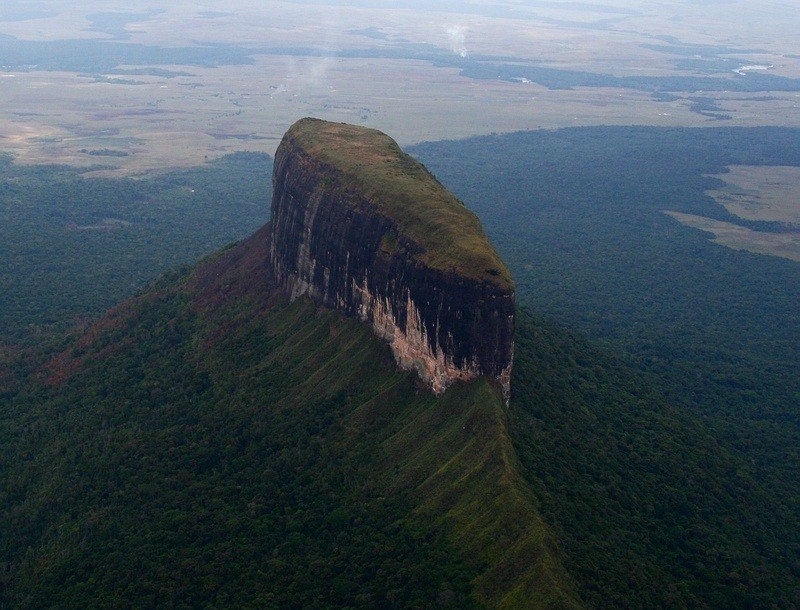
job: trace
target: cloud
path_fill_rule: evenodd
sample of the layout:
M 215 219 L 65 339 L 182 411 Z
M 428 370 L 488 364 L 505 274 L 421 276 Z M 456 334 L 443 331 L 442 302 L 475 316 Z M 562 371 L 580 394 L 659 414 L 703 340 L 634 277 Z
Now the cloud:
M 468 28 L 461 25 L 452 25 L 444 27 L 449 39 L 451 50 L 463 58 L 467 57 L 468 54 L 465 41 Z
M 331 57 L 286 57 L 286 81 L 288 81 L 284 86 L 284 90 L 290 90 L 297 91 L 323 88 L 328 82 L 328 73 L 335 60 Z

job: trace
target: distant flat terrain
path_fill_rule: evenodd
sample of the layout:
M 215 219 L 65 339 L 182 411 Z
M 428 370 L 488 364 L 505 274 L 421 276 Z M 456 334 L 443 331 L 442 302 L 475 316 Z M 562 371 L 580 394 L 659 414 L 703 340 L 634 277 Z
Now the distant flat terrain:
M 667 214 L 685 225 L 714 234 L 714 242 L 734 249 L 780 257 L 800 262 L 800 233 L 773 233 L 753 230 L 736 224 L 712 219 L 705 217 L 678 212 L 668 211 Z
M 708 191 L 717 201 L 732 213 L 740 217 L 751 220 L 780 222 L 800 227 L 800 167 L 790 166 L 730 166 L 728 173 L 712 176 L 726 182 L 724 187 Z
M 371 1 L 254 3 L 241 0 L 226 3 L 224 11 L 180 0 L 165 7 L 154 0 L 138 2 L 135 11 L 109 10 L 108 3 L 90 0 L 80 5 L 56 0 L 47 3 L 5 2 L 0 9 L 0 147 L 31 163 L 54 162 L 103 167 L 106 173 L 130 174 L 171 166 L 190 166 L 240 149 L 273 153 L 281 134 L 299 117 L 308 115 L 380 128 L 403 144 L 529 129 L 587 125 L 736 126 L 800 126 L 800 56 L 795 45 L 800 15 L 777 1 L 755 5 L 744 0 L 696 5 L 672 0 L 660 3 L 613 0 L 601 4 L 576 2 L 472 3 L 443 1 L 432 11 L 429 4 L 412 0 L 387 5 Z
M 724 181 L 722 187 L 705 191 L 729 212 L 741 220 L 768 223 L 769 230 L 760 230 L 740 224 L 696 215 L 672 211 L 665 211 L 669 216 L 688 226 L 712 233 L 716 243 L 735 249 L 800 261 L 800 166 L 759 166 L 741 165 L 729 167 L 727 172 L 710 176 Z

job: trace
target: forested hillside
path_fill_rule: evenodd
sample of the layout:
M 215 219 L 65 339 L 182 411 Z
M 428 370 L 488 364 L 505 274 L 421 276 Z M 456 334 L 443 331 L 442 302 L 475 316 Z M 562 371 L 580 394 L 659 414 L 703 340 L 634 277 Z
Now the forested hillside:
M 510 412 L 510 428 L 528 481 L 532 484 L 546 522 L 555 529 L 566 556 L 566 565 L 579 584 L 582 597 L 591 607 L 699 607 L 730 608 L 795 607 L 800 599 L 796 558 L 798 517 L 781 496 L 752 470 L 750 459 L 725 447 L 705 425 L 678 404 L 666 399 L 649 377 L 633 370 L 607 351 L 543 319 L 522 314 L 517 330 L 518 350 L 513 384 L 515 397 Z
M 300 300 L 289 306 L 271 287 L 256 244 L 263 231 L 247 244 L 226 250 L 194 268 L 171 274 L 115 309 L 40 366 L 2 400 L 0 473 L 7 484 L 0 495 L 3 602 L 15 607 L 39 607 L 46 603 L 132 605 L 187 602 L 193 605 L 368 607 L 507 605 L 511 607 L 570 606 L 791 606 L 798 595 L 781 513 L 774 513 L 776 498 L 692 416 L 669 404 L 646 380 L 610 354 L 544 320 L 520 313 L 511 405 L 504 409 L 497 390 L 484 381 L 455 387 L 438 400 L 396 370 L 389 353 L 362 324 Z
M 561 565 L 561 555 L 520 474 L 509 436 L 500 390 L 485 379 L 451 389 L 441 399 L 414 385 L 412 375 L 397 372 L 389 351 L 362 323 L 316 307 L 304 298 L 287 305 L 267 276 L 265 231 L 203 263 L 198 268 L 170 275 L 115 309 L 40 368 L 0 404 L 0 533 L 0 606 L 28 608 L 57 605 L 74 606 L 232 605 L 238 607 L 516 607 L 575 606 L 574 584 Z

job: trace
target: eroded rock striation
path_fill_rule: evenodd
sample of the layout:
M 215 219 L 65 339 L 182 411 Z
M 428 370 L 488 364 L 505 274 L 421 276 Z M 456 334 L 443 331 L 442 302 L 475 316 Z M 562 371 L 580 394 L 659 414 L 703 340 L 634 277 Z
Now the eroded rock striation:
M 434 392 L 440 393 L 456 380 L 471 380 L 483 374 L 498 381 L 508 397 L 514 344 L 514 287 L 508 270 L 487 239 L 476 217 L 419 163 L 406 155 L 392 139 L 377 130 L 304 118 L 288 129 L 275 155 L 269 257 L 274 274 L 291 299 L 307 295 L 325 307 L 334 308 L 371 324 L 376 334 L 388 342 L 400 367 L 414 370 Z

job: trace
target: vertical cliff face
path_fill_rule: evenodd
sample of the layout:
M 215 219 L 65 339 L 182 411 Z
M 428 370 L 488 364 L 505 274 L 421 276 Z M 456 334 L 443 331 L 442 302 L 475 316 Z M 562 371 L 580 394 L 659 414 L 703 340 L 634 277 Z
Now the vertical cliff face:
M 477 219 L 418 162 L 403 153 L 392 139 L 374 130 L 304 118 L 289 129 L 275 154 L 269 257 L 275 275 L 291 299 L 306 294 L 325 307 L 335 308 L 371 324 L 376 334 L 388 342 L 400 367 L 414 370 L 436 394 L 457 380 L 468 380 L 484 375 L 498 381 L 508 396 L 514 333 L 514 288 L 508 271 L 486 237 Z

